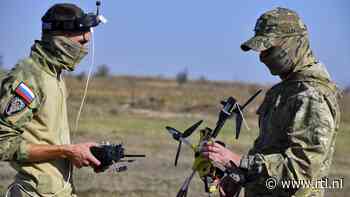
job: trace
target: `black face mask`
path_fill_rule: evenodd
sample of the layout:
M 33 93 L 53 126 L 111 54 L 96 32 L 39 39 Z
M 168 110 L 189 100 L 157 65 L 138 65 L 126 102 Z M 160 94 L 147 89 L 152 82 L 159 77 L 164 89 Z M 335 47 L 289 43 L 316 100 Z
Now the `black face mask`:
M 260 61 L 266 65 L 270 71 L 272 75 L 284 75 L 291 71 L 295 64 L 294 63 L 290 57 L 287 51 L 280 47 L 272 47 L 260 53 Z

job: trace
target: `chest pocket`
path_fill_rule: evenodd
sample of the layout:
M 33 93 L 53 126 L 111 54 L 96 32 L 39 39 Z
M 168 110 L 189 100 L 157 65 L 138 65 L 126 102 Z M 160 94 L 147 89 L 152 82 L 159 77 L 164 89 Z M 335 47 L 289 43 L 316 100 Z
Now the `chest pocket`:
M 281 105 L 282 107 L 283 103 L 281 103 L 281 96 L 279 95 L 274 95 L 270 96 L 267 96 L 266 98 L 257 111 L 257 113 L 259 116 L 259 122 L 260 132 L 264 134 L 270 133 L 278 127 L 278 123 L 280 122 L 280 118 L 278 118 L 282 115 L 283 111 L 281 109 Z
M 287 141 L 287 133 L 286 129 L 290 118 L 289 106 L 286 100 L 282 95 L 275 95 L 271 96 L 267 96 L 262 105 L 258 108 L 257 113 L 259 116 L 259 127 L 260 129 L 258 141 L 259 146 L 264 147 L 279 147 L 283 144 L 287 144 L 286 139 Z

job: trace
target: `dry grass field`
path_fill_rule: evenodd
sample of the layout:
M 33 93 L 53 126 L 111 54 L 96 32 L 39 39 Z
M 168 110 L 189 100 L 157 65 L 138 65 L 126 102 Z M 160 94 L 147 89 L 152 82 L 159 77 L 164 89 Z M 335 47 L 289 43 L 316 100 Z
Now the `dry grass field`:
M 75 170 L 74 179 L 79 196 L 90 197 L 120 196 L 125 197 L 154 197 L 175 196 L 178 189 L 184 179 L 189 173 L 193 159 L 191 151 L 184 146 L 178 167 L 173 167 L 173 161 L 176 149 L 176 144 L 165 130 L 165 126 L 169 125 L 182 129 L 201 119 L 205 120 L 201 128 L 208 127 L 214 128 L 221 100 L 229 96 L 233 96 L 242 102 L 260 88 L 266 91 L 269 87 L 257 85 L 233 82 L 190 81 L 180 86 L 173 80 L 167 79 L 119 76 L 107 78 L 94 78 L 91 82 L 87 99 L 77 131 L 72 131 L 72 138 L 74 142 L 94 141 L 98 142 L 107 141 L 114 143 L 124 143 L 127 153 L 145 153 L 147 157 L 131 164 L 127 172 L 119 173 L 108 172 L 96 174 L 89 168 Z M 343 120 L 338 134 L 336 151 L 331 174 L 331 178 L 344 178 L 345 188 L 326 193 L 328 197 L 347 197 L 350 193 L 350 188 L 347 182 L 350 178 L 349 166 L 350 162 L 349 154 L 350 150 L 349 142 L 350 132 L 350 95 L 344 95 L 341 104 L 343 112 Z M 231 148 L 241 153 L 245 153 L 251 145 L 257 135 L 258 127 L 255 112 L 264 95 L 262 94 L 247 108 L 246 117 L 251 130 L 243 129 L 239 140 L 234 140 L 233 133 L 234 125 L 232 121 L 226 124 L 219 137 Z M 71 128 L 74 128 L 75 119 L 81 98 L 84 82 L 70 77 L 66 79 L 70 95 L 68 105 Z M 14 175 L 14 171 L 10 169 L 6 163 L 0 163 L 1 168 L 0 175 L 0 190 L 6 188 Z M 197 176 L 190 186 L 189 196 L 206 196 L 202 183 Z M 191 140 L 195 142 L 198 136 L 193 136 Z

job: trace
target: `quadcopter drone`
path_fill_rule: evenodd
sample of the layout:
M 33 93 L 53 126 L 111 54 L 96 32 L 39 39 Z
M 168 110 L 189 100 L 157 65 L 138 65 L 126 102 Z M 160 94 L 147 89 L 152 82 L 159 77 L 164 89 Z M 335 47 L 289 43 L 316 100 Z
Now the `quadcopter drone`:
M 248 127 L 243 116 L 243 111 L 249 103 L 250 103 L 260 94 L 262 90 L 258 90 L 257 92 L 246 101 L 244 105 L 240 105 L 234 97 L 230 97 L 225 101 L 220 101 L 223 106 L 219 113 L 217 122 L 216 126 L 213 130 L 208 127 L 200 131 L 200 138 L 198 144 L 192 144 L 187 138 L 192 135 L 201 124 L 203 120 L 197 122 L 183 132 L 167 125 L 166 129 L 172 136 L 174 140 L 178 141 L 178 145 L 174 165 L 177 166 L 179 157 L 183 143 L 190 147 L 194 151 L 194 155 L 195 159 L 192 166 L 192 172 L 189 177 L 186 178 L 179 191 L 176 197 L 186 197 L 190 183 L 197 171 L 198 175 L 204 183 L 205 191 L 210 196 L 217 192 L 218 186 L 213 182 L 218 178 L 224 177 L 225 167 L 215 164 L 204 157 L 200 153 L 201 146 L 205 143 L 211 143 L 215 142 L 219 143 L 224 146 L 226 145 L 219 141 L 214 141 L 223 127 L 226 121 L 231 118 L 234 120 L 236 126 L 235 131 L 235 138 L 238 140 L 243 122 L 248 129 Z M 236 196 L 238 196 L 240 191 L 240 186 L 239 188 Z

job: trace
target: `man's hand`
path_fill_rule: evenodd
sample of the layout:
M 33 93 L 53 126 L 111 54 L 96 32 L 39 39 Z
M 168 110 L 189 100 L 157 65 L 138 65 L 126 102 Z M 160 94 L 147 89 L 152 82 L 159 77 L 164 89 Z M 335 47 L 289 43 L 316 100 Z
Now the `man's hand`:
M 71 160 L 75 167 L 80 168 L 84 166 L 90 166 L 95 167 L 100 165 L 100 161 L 99 161 L 94 157 L 90 151 L 90 147 L 99 145 L 95 143 L 80 143 L 82 144 L 78 144 L 66 145 L 65 149 L 66 155 L 69 160 Z
M 208 158 L 214 162 L 220 165 L 225 166 L 230 166 L 230 161 L 234 162 L 236 166 L 239 166 L 241 156 L 235 153 L 224 147 L 218 143 L 214 142 L 216 143 L 210 144 L 204 144 L 201 150 L 201 152 L 203 156 Z

